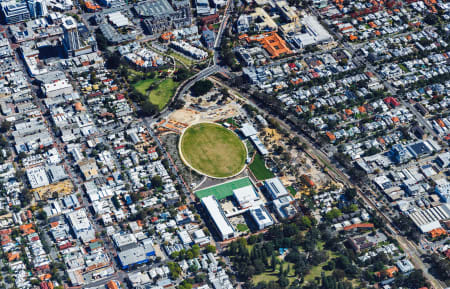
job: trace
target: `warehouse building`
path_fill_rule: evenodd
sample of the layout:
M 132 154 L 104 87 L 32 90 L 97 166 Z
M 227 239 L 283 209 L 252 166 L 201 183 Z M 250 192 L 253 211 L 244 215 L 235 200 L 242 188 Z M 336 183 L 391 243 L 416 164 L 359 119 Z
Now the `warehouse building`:
M 434 229 L 441 228 L 440 221 L 444 221 L 450 219 L 450 204 L 444 204 L 442 205 L 423 210 L 417 211 L 409 215 L 411 219 L 419 229 L 420 229 L 422 233 L 426 233 L 431 231 Z
M 214 196 L 209 196 L 201 199 L 201 203 L 202 203 L 216 228 L 218 233 L 222 240 L 226 240 L 234 237 L 235 231 L 229 221 L 226 217 L 224 212 L 217 200 Z

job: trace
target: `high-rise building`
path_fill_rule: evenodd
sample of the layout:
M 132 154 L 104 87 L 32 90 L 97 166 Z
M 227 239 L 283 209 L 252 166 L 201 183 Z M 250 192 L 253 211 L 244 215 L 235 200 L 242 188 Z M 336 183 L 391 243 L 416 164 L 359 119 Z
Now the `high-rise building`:
M 33 2 L 35 3 L 34 8 L 34 12 L 35 18 L 42 17 L 44 17 L 48 15 L 48 12 L 46 0 L 28 0 L 29 2 Z M 32 13 L 30 9 L 30 12 L 33 16 L 33 11 Z
M 78 33 L 77 24 L 76 20 L 72 17 L 71 16 L 63 17 L 62 24 L 64 34 L 63 41 L 63 45 L 66 51 L 69 55 L 74 55 L 75 51 L 80 49 L 81 47 L 80 38 Z
M 7 24 L 12 24 L 21 22 L 26 21 L 30 19 L 30 12 L 26 2 L 6 1 L 7 2 L 2 2 L 0 3 L 3 21 Z
M 36 8 L 36 0 L 27 0 L 28 10 L 29 8 L 30 16 L 31 18 L 35 18 L 37 17 Z

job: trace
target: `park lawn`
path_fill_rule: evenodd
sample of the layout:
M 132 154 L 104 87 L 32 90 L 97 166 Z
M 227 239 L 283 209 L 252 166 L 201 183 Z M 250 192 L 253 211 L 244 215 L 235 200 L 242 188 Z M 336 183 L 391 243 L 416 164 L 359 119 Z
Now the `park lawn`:
M 326 262 L 312 268 L 309 273 L 309 274 L 305 276 L 304 281 L 309 282 L 310 282 L 314 281 L 316 277 L 321 277 L 322 272 L 324 272 L 325 276 L 330 276 L 332 273 L 332 271 L 328 271 L 323 269 L 323 267 L 328 263 Z
M 158 84 L 156 88 L 150 91 L 149 95 L 149 99 L 151 103 L 157 106 L 159 110 L 162 110 L 168 103 L 172 97 L 174 95 L 179 83 L 175 81 L 171 78 L 167 78 Z
M 174 60 L 176 60 L 187 66 L 191 66 L 195 63 L 194 62 L 193 60 L 183 56 L 175 52 L 171 52 L 168 54 L 176 59 Z
M 252 278 L 253 284 L 257 284 L 262 281 L 268 282 L 273 281 L 277 281 L 279 278 L 278 274 L 279 270 L 278 271 L 279 266 L 277 266 L 277 270 L 274 271 L 270 270 L 267 271 L 258 275 L 253 276 Z M 283 270 L 287 270 L 289 265 L 290 267 L 290 271 L 287 276 L 289 283 L 291 283 L 295 280 L 295 276 L 294 264 L 289 262 L 285 262 L 284 264 L 283 262 Z
M 156 80 L 157 82 L 157 78 L 150 78 L 142 80 L 141 80 L 132 85 L 139 93 L 143 95 L 147 95 L 148 91 L 147 90 Z
M 189 127 L 185 131 L 181 139 L 180 148 L 184 161 L 198 171 L 208 176 L 220 178 L 230 177 L 240 172 L 244 167 L 247 156 L 247 152 L 244 144 L 236 134 L 220 125 L 211 123 L 200 123 Z
M 265 180 L 274 177 L 273 173 L 265 166 L 265 162 L 261 155 L 257 153 L 254 158 L 253 162 L 249 165 L 250 169 L 254 175 L 258 180 Z
M 241 232 L 245 232 L 249 230 L 248 226 L 245 224 L 237 224 L 236 227 L 237 230 Z
M 332 273 L 332 271 L 324 270 L 323 268 L 330 260 L 335 258 L 338 256 L 335 252 L 328 250 L 327 251 L 329 255 L 329 256 L 328 260 L 314 267 L 310 270 L 309 274 L 305 276 L 304 280 L 309 282 L 314 281 L 316 277 L 321 277 L 321 273 L 324 272 L 326 276 L 330 276 Z M 324 242 L 320 242 L 316 245 L 318 250 L 323 250 L 324 244 Z

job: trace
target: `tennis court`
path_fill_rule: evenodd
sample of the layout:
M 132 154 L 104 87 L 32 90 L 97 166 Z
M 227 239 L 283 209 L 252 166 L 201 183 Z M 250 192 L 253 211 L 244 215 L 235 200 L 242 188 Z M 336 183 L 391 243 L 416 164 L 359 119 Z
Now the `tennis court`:
M 233 190 L 248 186 L 252 184 L 249 178 L 248 177 L 244 177 L 244 178 L 239 179 L 228 182 L 218 185 L 210 187 L 205 189 L 199 190 L 195 192 L 196 196 L 201 199 L 201 198 L 213 195 L 219 200 L 226 198 L 232 195 L 233 195 Z

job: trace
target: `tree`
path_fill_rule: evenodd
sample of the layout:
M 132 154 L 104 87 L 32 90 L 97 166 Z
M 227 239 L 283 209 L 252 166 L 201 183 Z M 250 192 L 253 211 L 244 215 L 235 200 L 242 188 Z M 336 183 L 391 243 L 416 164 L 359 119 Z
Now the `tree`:
M 271 259 L 271 265 L 272 271 L 275 271 L 276 270 L 276 266 L 278 263 L 278 261 L 276 257 L 275 253 L 273 253 Z
M 147 99 L 141 104 L 142 113 L 146 116 L 152 116 L 159 112 L 158 106 L 157 106 L 152 103 Z
M 200 248 L 198 244 L 196 244 L 192 246 L 191 250 L 193 254 L 193 255 L 196 259 L 199 255 L 200 253 Z
M 121 206 L 119 201 L 116 195 L 115 194 L 112 198 L 112 202 L 116 209 L 119 209 Z
M 210 244 L 206 246 L 206 251 L 209 253 L 215 253 L 216 251 L 216 247 L 212 245 L 210 245 Z
M 114 53 L 108 57 L 105 64 L 108 69 L 115 69 L 119 68 L 121 59 L 120 55 L 118 53 Z
M 37 214 L 36 216 L 39 220 L 46 221 L 47 219 L 47 213 L 43 210 L 41 209 Z
M 172 262 L 168 262 L 167 265 L 170 271 L 170 275 L 173 280 L 177 279 L 180 276 L 181 272 L 181 268 L 178 263 Z
M 108 42 L 107 40 L 103 34 L 100 30 L 101 29 L 97 29 L 95 35 L 96 33 L 96 37 L 98 49 L 103 51 L 107 49 L 108 47 Z
M 1 124 L 0 127 L 0 131 L 1 133 L 5 133 L 9 131 L 11 127 L 11 123 L 8 121 L 4 120 Z
M 280 277 L 278 281 L 280 286 L 283 288 L 287 287 L 289 285 L 289 281 L 287 277 L 284 275 Z
M 335 208 L 331 210 L 327 213 L 326 214 L 326 219 L 331 220 L 332 220 L 341 216 L 342 214 L 342 213 L 339 209 Z
M 182 82 L 190 77 L 191 74 L 189 70 L 183 67 L 180 67 L 175 73 L 175 80 L 178 82 Z
M 152 177 L 151 182 L 153 187 L 161 187 L 162 185 L 162 178 L 160 176 L 156 175 Z
M 204 79 L 206 80 L 200 80 L 195 83 L 191 88 L 191 90 L 195 96 L 201 96 L 207 93 L 212 89 L 214 85 L 213 84 L 210 80 Z
M 302 216 L 300 220 L 300 224 L 298 224 L 302 227 L 301 228 L 307 229 L 305 228 L 310 228 L 312 225 L 311 219 L 310 218 L 306 216 Z
M 356 197 L 357 193 L 356 189 L 354 188 L 349 188 L 345 190 L 344 194 L 345 198 L 349 201 L 351 201 Z

